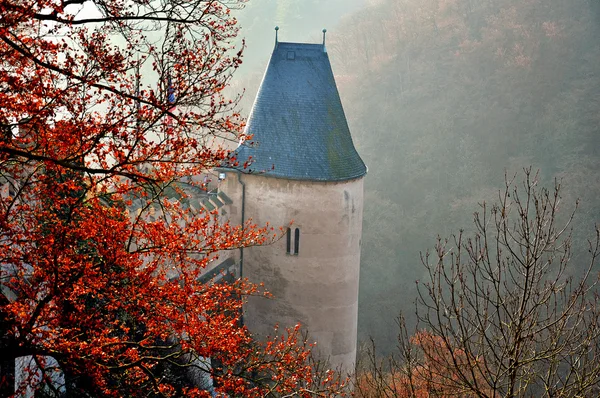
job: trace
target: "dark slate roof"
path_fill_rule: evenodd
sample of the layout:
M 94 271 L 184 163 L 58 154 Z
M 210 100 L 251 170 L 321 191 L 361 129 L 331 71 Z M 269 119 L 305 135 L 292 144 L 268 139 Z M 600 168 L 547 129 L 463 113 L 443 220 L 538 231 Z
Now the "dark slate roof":
M 251 142 L 247 142 L 236 149 L 236 158 L 239 163 L 238 170 L 282 178 L 321 181 L 338 181 L 352 179 L 366 175 L 366 167 L 354 147 L 335 82 L 325 45 L 278 42 L 276 46 L 265 74 L 246 127 L 246 133 L 254 135 Z M 249 159 L 251 163 L 245 170 L 242 166 Z

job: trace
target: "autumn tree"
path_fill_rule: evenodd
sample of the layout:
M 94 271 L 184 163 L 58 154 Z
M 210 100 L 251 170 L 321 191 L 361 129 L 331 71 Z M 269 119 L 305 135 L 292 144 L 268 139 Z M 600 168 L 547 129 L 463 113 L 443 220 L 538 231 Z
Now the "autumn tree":
M 230 155 L 219 143 L 224 139 L 243 140 L 240 119 L 234 108 L 237 99 L 225 99 L 223 91 L 241 60 L 241 51 L 231 44 L 239 31 L 231 10 L 240 6 L 239 1 L 111 0 L 0 0 L 0 176 L 3 188 L 0 204 L 0 327 L 2 393 L 11 393 L 15 374 L 10 368 L 16 358 L 30 358 L 31 365 L 16 370 L 23 379 L 18 393 L 44 385 L 45 394 L 77 396 L 152 396 L 209 395 L 211 389 L 235 396 L 334 393 L 339 387 L 337 375 L 325 370 L 318 374 L 310 361 L 310 348 L 296 330 L 284 331 L 267 344 L 257 345 L 239 320 L 243 295 L 256 293 L 257 287 L 240 280 L 222 284 L 206 284 L 199 280 L 204 268 L 223 250 L 264 243 L 275 236 L 271 228 L 252 225 L 232 226 L 212 213 L 190 204 L 189 198 L 206 188 L 201 176 Z M 192 380 L 194 372 L 203 372 L 214 379 L 213 387 L 203 388 Z
M 453 383 L 446 382 L 446 378 L 454 378 L 458 376 L 443 365 L 453 356 L 457 366 L 464 370 L 482 358 L 472 358 L 459 349 L 447 347 L 441 338 L 426 331 L 420 331 L 411 336 L 406 335 L 402 336 L 403 342 L 408 344 L 403 345 L 403 355 L 402 362 L 398 362 L 398 358 L 393 356 L 382 360 L 375 355 L 374 341 L 366 348 L 355 381 L 355 396 L 362 398 L 396 397 L 469 396 L 469 391 Z M 484 376 L 477 372 L 469 376 L 483 383 Z M 407 333 L 401 317 L 402 332 Z
M 596 261 L 600 252 L 600 231 L 589 243 L 589 255 L 585 264 L 572 262 L 570 225 L 574 214 L 561 214 L 560 184 L 549 190 L 537 186 L 537 175 L 526 168 L 523 184 L 509 178 L 497 204 L 490 206 L 484 203 L 481 211 L 474 214 L 476 232 L 471 238 L 462 233 L 448 240 L 439 239 L 434 252 L 423 256 L 426 278 L 418 282 L 417 316 L 419 321 L 416 334 L 411 337 L 404 324 L 400 322 L 399 355 L 384 366 L 372 355 L 366 376 L 357 380 L 366 392 L 363 396 L 384 396 L 395 388 L 406 396 L 451 396 L 504 397 L 527 396 L 565 397 L 598 395 L 600 379 L 600 310 L 598 306 Z

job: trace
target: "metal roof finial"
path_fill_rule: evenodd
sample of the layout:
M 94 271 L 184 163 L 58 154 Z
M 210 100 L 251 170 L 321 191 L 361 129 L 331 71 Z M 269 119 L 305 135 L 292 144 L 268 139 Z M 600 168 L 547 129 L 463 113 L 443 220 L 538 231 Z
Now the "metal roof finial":
M 275 39 L 275 45 L 279 44 L 278 43 L 278 33 L 279 27 L 277 26 L 275 26 L 275 30 L 276 34 Z
M 325 38 L 327 30 L 328 29 L 324 29 L 322 30 L 323 34 L 323 46 L 325 46 Z

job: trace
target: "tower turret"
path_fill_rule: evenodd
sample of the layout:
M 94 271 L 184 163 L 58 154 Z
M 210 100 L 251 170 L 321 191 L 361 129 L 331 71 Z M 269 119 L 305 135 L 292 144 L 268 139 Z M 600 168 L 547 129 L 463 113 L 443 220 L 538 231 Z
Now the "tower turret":
M 290 327 L 299 322 L 309 333 L 310 339 L 317 342 L 317 350 L 322 358 L 329 358 L 333 365 L 352 371 L 355 360 L 358 300 L 358 289 L 363 200 L 363 179 L 367 169 L 354 147 L 335 82 L 323 37 L 323 44 L 290 43 L 277 41 L 247 124 L 246 133 L 253 135 L 252 142 L 241 145 L 236 151 L 237 160 L 247 168 L 226 169 L 227 176 L 221 187 L 236 204 L 230 208 L 230 216 L 253 220 L 260 224 L 285 225 L 292 224 L 283 238 L 271 245 L 244 249 L 242 256 L 242 275 L 255 282 L 262 282 L 273 295 L 273 299 L 251 297 L 246 305 L 244 319 L 250 330 L 260 337 L 272 334 L 274 324 Z

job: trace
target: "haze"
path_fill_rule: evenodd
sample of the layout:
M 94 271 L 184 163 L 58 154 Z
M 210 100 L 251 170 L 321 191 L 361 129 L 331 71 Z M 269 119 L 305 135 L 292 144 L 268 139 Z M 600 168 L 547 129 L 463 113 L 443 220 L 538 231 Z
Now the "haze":
M 540 169 L 541 183 L 551 186 L 555 177 L 562 183 L 564 209 L 572 209 L 578 197 L 581 201 L 574 227 L 574 259 L 585 250 L 585 243 L 600 215 L 600 158 L 600 72 L 600 28 L 600 5 L 597 1 L 523 0 L 478 1 L 468 0 L 439 0 L 325 1 L 255 0 L 238 13 L 247 47 L 243 66 L 234 83 L 234 89 L 247 89 L 240 109 L 247 116 L 274 44 L 274 25 L 280 26 L 280 41 L 320 42 L 322 28 L 327 28 L 327 47 L 356 147 L 370 169 L 365 181 L 365 201 L 360 284 L 359 341 L 375 338 L 379 352 L 388 353 L 395 345 L 397 330 L 394 319 L 402 311 L 412 322 L 417 281 L 424 276 L 419 254 L 433 247 L 437 236 L 447 237 L 461 229 L 471 230 L 472 215 L 483 201 L 493 202 L 504 183 L 505 171 L 509 176 L 527 166 Z

